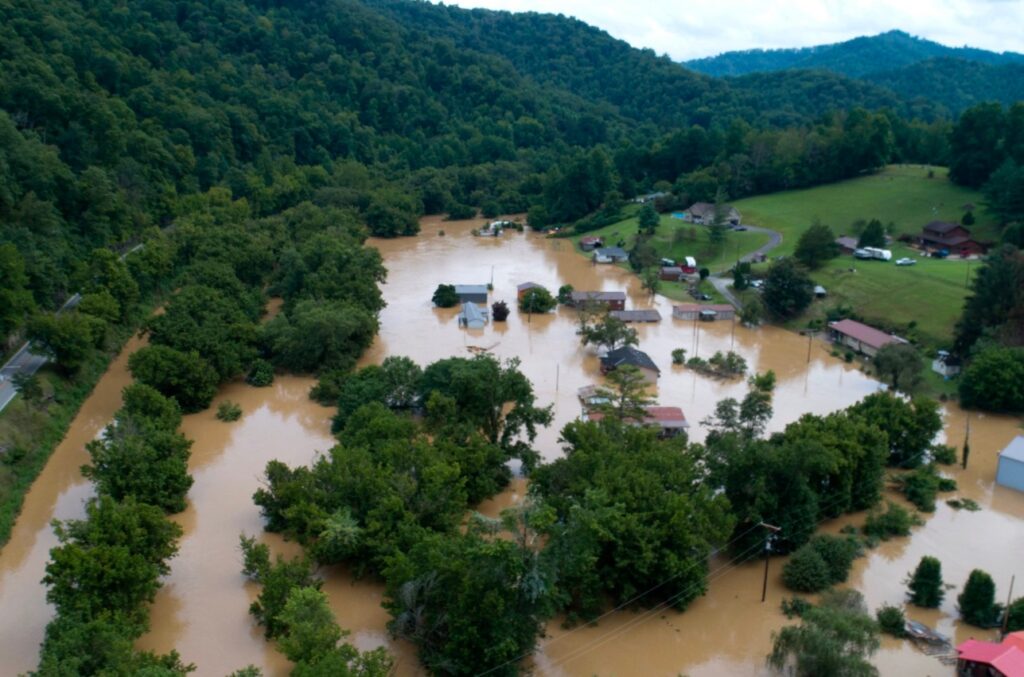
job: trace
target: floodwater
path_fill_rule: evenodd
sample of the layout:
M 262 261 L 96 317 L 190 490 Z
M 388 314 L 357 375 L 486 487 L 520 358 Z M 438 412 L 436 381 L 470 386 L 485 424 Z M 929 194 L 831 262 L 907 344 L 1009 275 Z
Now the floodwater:
M 880 386 L 850 365 L 831 357 L 826 345 L 773 327 L 751 331 L 727 322 L 697 324 L 671 319 L 671 301 L 646 295 L 635 278 L 614 266 L 593 266 L 566 242 L 511 232 L 499 238 L 473 238 L 468 230 L 482 221 L 448 222 L 425 218 L 420 237 L 375 242 L 389 269 L 380 333 L 362 363 L 378 362 L 389 355 L 408 355 L 423 365 L 442 357 L 471 355 L 470 347 L 486 348 L 502 359 L 518 357 L 541 402 L 554 406 L 555 424 L 538 437 L 537 446 L 547 460 L 559 457 L 558 429 L 580 413 L 576 389 L 600 380 L 597 355 L 579 345 L 575 312 L 563 308 L 544 316 L 523 317 L 514 309 L 508 321 L 470 332 L 457 327 L 456 309 L 433 309 L 429 298 L 437 283 L 494 283 L 490 301 L 503 299 L 514 308 L 517 283 L 534 281 L 554 291 L 566 282 L 581 290 L 626 290 L 630 308 L 657 308 L 664 319 L 657 325 L 637 325 L 641 346 L 663 370 L 656 394 L 661 404 L 682 407 L 691 423 L 691 437 L 703 439 L 699 423 L 723 397 L 742 397 L 743 380 L 717 382 L 670 364 L 670 351 L 680 347 L 704 357 L 733 348 L 757 371 L 774 370 L 778 377 L 771 430 L 778 430 L 805 412 L 826 413 L 851 404 Z M 245 416 L 234 424 L 216 421 L 212 409 L 185 418 L 184 433 L 194 441 L 191 470 L 195 480 L 188 510 L 175 518 L 185 529 L 179 553 L 152 609 L 152 629 L 139 645 L 162 652 L 175 648 L 204 675 L 222 675 L 250 663 L 262 667 L 267 675 L 286 675 L 290 666 L 263 637 L 246 612 L 256 590 L 241 577 L 238 534 L 262 534 L 260 515 L 251 500 L 267 460 L 276 458 L 291 464 L 307 463 L 330 446 L 330 411 L 306 398 L 312 379 L 282 376 L 269 389 L 230 384 L 217 397 L 241 403 Z M 772 632 L 787 622 L 777 606 L 786 593 L 779 580 L 782 559 L 771 560 L 767 603 L 760 602 L 763 561 L 734 564 L 723 558 L 712 561 L 709 593 L 682 614 L 663 610 L 614 612 L 595 625 L 567 630 L 553 620 L 528 667 L 540 675 L 762 674 Z M 956 511 L 942 503 L 910 537 L 887 542 L 857 561 L 848 584 L 864 592 L 870 608 L 903 601 L 903 578 L 925 553 L 941 558 L 946 582 L 960 586 L 975 566 L 991 572 L 1004 599 L 1011 575 L 1018 575 L 1017 595 L 1024 589 L 1024 495 L 993 485 L 996 454 L 1020 429 L 1018 419 L 974 416 L 970 424 L 972 454 L 968 470 L 946 469 L 961 485 L 956 495 L 974 499 L 984 508 L 978 512 Z M 96 436 L 119 406 L 119 391 L 128 381 L 125 358 L 142 343 L 133 341 L 102 380 L 30 492 L 10 543 L 0 553 L 0 675 L 17 674 L 35 666 L 44 626 L 51 616 L 40 581 L 53 537 L 48 520 L 78 516 L 90 490 L 79 474 L 84 443 Z M 322 571 L 333 610 L 360 649 L 386 645 L 396 656 L 398 675 L 420 672 L 410 645 L 387 638 L 380 583 L 354 580 L 344 569 Z M 907 644 L 887 639 L 874 659 L 883 674 L 950 675 L 953 670 Z M 954 589 L 940 610 L 908 609 L 908 614 L 959 640 L 989 637 L 993 634 L 957 623 Z M 478 507 L 489 516 L 524 499 L 527 482 L 517 478 L 507 491 Z M 966 417 L 956 406 L 946 406 L 946 436 L 957 446 L 963 441 Z M 295 545 L 263 533 L 275 551 L 291 556 L 299 552 Z M 831 532 L 863 518 L 858 514 L 822 525 Z

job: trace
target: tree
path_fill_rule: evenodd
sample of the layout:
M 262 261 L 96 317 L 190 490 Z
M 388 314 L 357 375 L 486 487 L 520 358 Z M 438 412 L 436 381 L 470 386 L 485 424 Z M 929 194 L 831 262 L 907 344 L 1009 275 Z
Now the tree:
M 994 170 L 1004 161 L 1005 153 L 1000 143 L 1006 128 L 1006 117 L 1001 103 L 981 103 L 968 109 L 961 114 L 953 128 L 950 139 L 951 147 L 950 179 L 957 184 L 973 187 L 978 187 L 985 183 Z
M 506 321 L 510 313 L 510 309 L 505 301 L 497 301 L 491 305 L 492 315 L 492 319 L 497 322 L 502 322 Z
M 861 594 L 853 590 L 834 590 L 823 595 L 820 603 L 806 611 L 799 626 L 788 626 L 773 634 L 773 647 L 767 663 L 776 670 L 783 670 L 792 662 L 794 674 L 799 677 L 813 677 L 819 675 L 833 675 L 837 677 L 860 677 L 879 673 L 867 660 L 879 647 L 878 626 L 868 615 Z
M 941 571 L 941 563 L 936 557 L 923 556 L 908 581 L 908 594 L 911 603 L 924 608 L 938 608 L 941 604 L 945 595 Z
M 291 313 L 279 315 L 265 327 L 265 340 L 272 350 L 275 363 L 284 368 L 301 373 L 312 373 L 335 370 L 348 370 L 354 366 L 358 358 L 371 343 L 378 327 L 377 319 L 373 314 L 356 304 L 338 300 L 322 301 L 300 300 Z
M 639 231 L 650 236 L 654 234 L 660 222 L 660 217 L 652 204 L 645 204 L 640 210 L 637 215 Z
M 0 244 L 0 337 L 6 337 L 22 324 L 29 315 L 35 311 L 36 305 L 29 287 L 30 281 L 25 271 L 24 260 L 14 245 L 8 243 Z
M 406 552 L 397 552 L 390 560 L 385 574 L 387 593 L 384 604 L 393 617 L 388 627 L 395 635 L 413 642 L 419 650 L 419 658 L 428 671 L 454 675 L 471 675 L 489 671 L 497 675 L 515 675 L 519 657 L 532 653 L 545 621 L 552 613 L 552 581 L 549 572 L 542 567 L 537 553 L 508 540 L 484 538 L 471 528 L 469 533 L 426 537 Z
M 924 363 L 921 355 L 915 347 L 908 343 L 892 342 L 879 349 L 873 359 L 878 375 L 895 390 L 901 390 L 908 393 L 912 393 L 921 385 L 923 378 Z
M 77 372 L 96 346 L 104 339 L 105 323 L 97 318 L 75 312 L 68 312 L 57 315 L 38 314 L 29 321 L 26 334 L 37 350 L 56 363 L 64 374 L 69 375 Z
M 906 400 L 889 392 L 879 392 L 868 396 L 848 410 L 887 434 L 889 445 L 888 465 L 904 468 L 914 468 L 922 463 L 936 434 L 942 429 L 942 422 L 937 402 L 923 397 Z
M 1006 628 L 1008 632 L 1015 632 L 1024 630 L 1024 597 L 1019 597 L 1010 604 L 1006 611 L 1008 615 Z
M 446 284 L 439 284 L 432 297 L 432 301 L 437 307 L 446 308 L 453 307 L 459 303 L 459 296 L 456 294 L 454 285 Z
M 871 219 L 860 234 L 857 245 L 858 248 L 869 247 L 873 247 L 880 248 L 885 246 L 886 242 L 886 237 L 885 228 L 879 219 Z
M 12 384 L 18 393 L 26 403 L 37 405 L 43 401 L 44 394 L 42 385 L 37 375 L 20 372 L 12 376 Z
M 740 311 L 739 318 L 742 324 L 751 327 L 756 327 L 762 322 L 764 315 L 764 306 L 757 298 L 750 298 L 744 301 L 743 307 Z
M 776 317 L 783 320 L 790 319 L 802 313 L 810 304 L 813 298 L 813 284 L 806 274 L 795 263 L 792 259 L 783 259 L 773 263 L 769 269 L 763 289 L 762 299 L 767 310 Z
M 990 575 L 982 570 L 974 569 L 970 574 L 961 594 L 957 597 L 958 609 L 963 620 L 969 624 L 984 628 L 998 625 L 1003 607 L 995 602 L 995 585 Z
M 606 378 L 610 388 L 602 388 L 597 391 L 597 395 L 608 402 L 597 405 L 595 409 L 605 415 L 612 417 L 621 422 L 630 421 L 643 421 L 646 415 L 645 407 L 653 403 L 653 399 L 647 394 L 647 383 L 639 369 L 631 365 L 625 365 L 612 371 Z
M 962 374 L 958 387 L 961 403 L 966 408 L 974 408 L 1003 413 L 1018 413 L 1024 411 L 1024 348 L 1011 348 L 994 346 L 984 350 L 972 360 Z
M 522 294 L 519 298 L 518 305 L 521 312 L 531 313 L 546 313 L 553 309 L 557 306 L 557 301 L 546 288 L 540 287 L 532 287 Z
M 795 551 L 783 568 L 782 577 L 786 586 L 792 590 L 800 592 L 812 593 L 819 592 L 830 585 L 830 579 L 829 568 L 818 552 L 809 545 L 805 545 Z
M 378 402 L 392 409 L 410 409 L 420 401 L 420 391 L 423 375 L 422 369 L 409 358 L 402 356 L 389 356 L 379 365 L 369 365 L 345 377 L 341 382 L 337 405 L 338 410 L 333 422 L 333 430 L 337 432 L 343 429 L 349 417 L 362 406 L 374 402 Z
M 592 344 L 603 347 L 609 351 L 626 346 L 637 345 L 639 340 L 636 330 L 630 327 L 624 322 L 606 313 L 596 324 L 581 329 L 581 341 L 584 346 Z
M 656 268 L 652 268 L 645 271 L 642 277 L 642 288 L 647 291 L 653 296 L 659 291 L 661 284 L 660 272 Z
M 195 351 L 185 353 L 163 345 L 152 345 L 141 348 L 129 357 L 129 369 L 134 377 L 141 382 L 154 388 L 167 397 L 173 397 L 187 414 L 197 412 L 207 408 L 217 392 L 217 374 L 209 364 Z
M 839 249 L 835 242 L 835 236 L 831 228 L 817 221 L 803 232 L 799 238 L 795 249 L 794 256 L 800 263 L 812 270 L 820 268 L 827 261 L 839 255 Z
M 708 239 L 711 246 L 717 249 L 721 249 L 724 245 L 728 234 L 728 224 L 727 219 L 728 211 L 728 207 L 725 203 L 725 192 L 719 187 L 716 192 L 714 202 L 713 220 L 708 226 Z
M 903 638 L 907 636 L 905 616 L 901 607 L 885 604 L 876 611 L 876 619 L 881 631 L 891 635 L 897 638 Z
M 43 581 L 48 587 L 47 600 L 56 607 L 59 615 L 83 614 L 87 617 L 97 617 L 104 612 L 121 614 L 134 619 L 144 618 L 146 603 L 152 601 L 159 587 L 159 578 L 169 573 L 168 561 L 177 551 L 176 539 L 181 535 L 181 526 L 166 519 L 160 509 L 128 499 L 119 503 L 110 496 L 102 495 L 86 503 L 86 519 L 56 522 L 54 528 L 60 545 L 53 548 Z
M 572 293 L 574 289 L 573 285 L 567 284 L 559 287 L 557 295 L 558 303 L 564 305 L 572 303 Z
M 990 251 L 984 263 L 974 275 L 971 284 L 972 294 L 966 300 L 962 316 L 956 327 L 955 352 L 964 357 L 968 356 L 978 339 L 987 334 L 997 339 L 1003 339 L 1012 345 L 1019 345 L 1024 339 L 1024 330 L 1021 326 L 1019 318 L 1024 316 L 1024 254 L 1012 245 L 1004 244 L 994 250 Z
M 266 544 L 258 543 L 252 538 L 242 535 L 239 540 L 243 556 L 243 574 L 261 586 L 260 593 L 250 606 L 249 611 L 264 628 L 265 635 L 268 639 L 281 637 L 289 629 L 282 615 L 292 593 L 300 589 L 311 589 L 318 592 L 323 582 L 313 576 L 312 567 L 306 558 L 296 558 L 288 561 L 278 555 L 274 563 L 271 563 L 269 549 Z

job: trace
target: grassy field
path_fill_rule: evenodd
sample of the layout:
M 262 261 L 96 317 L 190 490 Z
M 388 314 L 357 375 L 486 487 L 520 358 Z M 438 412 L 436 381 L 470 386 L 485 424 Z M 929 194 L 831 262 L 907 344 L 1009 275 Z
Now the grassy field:
M 966 286 L 969 275 L 980 266 L 977 261 L 941 260 L 924 258 L 907 248 L 896 245 L 893 249 L 893 259 L 906 256 L 918 259 L 917 265 L 902 267 L 890 262 L 857 260 L 847 255 L 833 260 L 821 269 L 811 274 L 812 279 L 829 291 L 826 299 L 815 302 L 799 323 L 824 316 L 827 309 L 839 305 L 849 306 L 867 321 L 880 327 L 895 329 L 903 336 L 931 346 L 943 346 L 951 340 L 953 328 L 962 311 L 964 300 L 968 293 Z
M 783 242 L 772 255 L 792 254 L 799 236 L 816 218 L 833 229 L 837 236 L 852 233 L 852 225 L 856 220 L 877 218 L 885 224 L 894 223 L 894 234 L 919 233 L 924 225 L 933 220 L 959 221 L 963 214 L 962 205 L 974 203 L 976 223 L 970 227 L 973 235 L 983 241 L 999 239 L 995 222 L 981 209 L 981 193 L 952 184 L 948 179 L 946 168 L 894 165 L 877 174 L 808 189 L 789 191 L 744 199 L 734 203 L 741 213 L 744 223 L 766 227 L 783 233 Z M 934 173 L 933 179 L 928 177 L 929 170 Z
M 766 244 L 770 239 L 770 235 L 745 231 L 729 231 L 724 245 L 716 248 L 707 241 L 707 229 L 682 222 L 664 213 L 651 241 L 659 256 L 679 261 L 686 256 L 696 257 L 699 267 L 708 267 L 713 273 L 730 269 L 739 256 L 753 251 Z M 626 208 L 627 218 L 614 224 L 570 238 L 577 247 L 581 236 L 601 236 L 608 247 L 624 241 L 626 250 L 632 247 L 636 238 L 638 225 L 635 214 L 640 209 L 634 205 Z M 685 239 L 677 234 L 681 229 L 686 233 L 694 232 L 697 239 Z

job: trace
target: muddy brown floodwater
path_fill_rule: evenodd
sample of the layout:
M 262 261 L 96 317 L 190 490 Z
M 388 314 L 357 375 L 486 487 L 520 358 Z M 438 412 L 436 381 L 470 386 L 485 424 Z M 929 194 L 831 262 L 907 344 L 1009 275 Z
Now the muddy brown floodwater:
M 486 348 L 501 359 L 519 357 L 522 371 L 533 381 L 540 402 L 554 405 L 555 423 L 538 437 L 537 446 L 547 460 L 559 457 L 558 430 L 581 412 L 575 390 L 600 380 L 597 355 L 579 346 L 574 312 L 563 308 L 544 316 L 523 317 L 514 309 L 508 321 L 470 332 L 457 327 L 456 310 L 433 309 L 429 295 L 440 282 L 494 284 L 490 301 L 502 299 L 515 306 L 516 284 L 531 280 L 554 290 L 567 283 L 581 290 L 626 290 L 631 308 L 657 308 L 664 319 L 658 324 L 637 326 L 642 347 L 663 370 L 657 392 L 659 403 L 683 407 L 695 439 L 704 438 L 699 423 L 720 399 L 745 393 L 743 381 L 714 381 L 670 364 L 671 349 L 682 348 L 705 357 L 717 350 L 736 349 L 756 371 L 774 370 L 778 377 L 771 430 L 779 430 L 805 412 L 824 413 L 846 407 L 881 386 L 854 367 L 831 357 L 825 344 L 771 327 L 751 331 L 727 322 L 696 324 L 672 319 L 670 300 L 645 294 L 635 277 L 614 266 L 593 266 L 566 242 L 512 232 L 498 238 L 475 238 L 468 231 L 483 221 L 447 222 L 427 218 L 420 237 L 372 242 L 381 250 L 389 271 L 380 333 L 362 363 L 378 362 L 390 355 L 407 355 L 422 364 L 447 356 L 471 356 L 470 347 Z M 185 418 L 184 433 L 194 441 L 189 509 L 175 518 L 185 529 L 179 553 L 152 609 L 152 629 L 139 646 L 160 651 L 178 648 L 185 660 L 197 663 L 199 675 L 222 675 L 250 663 L 262 667 L 267 675 L 286 675 L 290 666 L 263 637 L 246 612 L 256 590 L 241 577 L 238 533 L 258 534 L 279 553 L 295 554 L 298 548 L 262 531 L 260 516 L 251 499 L 267 461 L 274 458 L 304 465 L 330 446 L 330 410 L 308 400 L 311 378 L 281 377 L 269 389 L 230 384 L 218 396 L 240 402 L 246 415 L 234 424 L 216 421 L 212 409 Z M 712 561 L 709 592 L 682 614 L 665 610 L 613 612 L 594 626 L 566 630 L 552 620 L 529 667 L 541 675 L 755 675 L 763 673 L 771 633 L 786 623 L 778 604 L 787 594 L 780 581 L 782 559 L 772 559 L 767 603 L 760 603 L 762 562 L 735 564 L 718 557 Z M 993 485 L 997 452 L 1020 430 L 1018 419 L 971 415 L 972 454 L 969 469 L 943 469 L 959 483 L 957 495 L 974 499 L 983 507 L 979 512 L 956 511 L 942 503 L 910 537 L 886 542 L 857 561 L 848 584 L 862 591 L 870 607 L 903 602 L 903 578 L 925 553 L 941 558 L 946 581 L 960 587 L 973 567 L 991 572 L 1003 600 L 1012 574 L 1024 581 L 1024 495 Z M 111 366 L 29 494 L 11 540 L 0 553 L 0 675 L 14 675 L 34 667 L 45 625 L 51 615 L 41 583 L 49 548 L 55 544 L 49 519 L 79 516 L 90 489 L 79 474 L 85 442 L 95 437 L 120 405 L 119 391 L 128 381 L 125 358 L 142 343 L 134 340 Z M 397 656 L 397 674 L 420 673 L 412 647 L 388 638 L 380 584 L 354 580 L 342 567 L 323 571 L 333 610 L 362 649 L 385 645 Z M 952 675 L 952 669 L 905 643 L 887 638 L 873 660 L 883 675 Z M 957 622 L 954 589 L 939 610 L 907 609 L 909 614 L 959 641 L 993 635 Z M 527 483 L 519 478 L 503 493 L 479 507 L 491 515 L 524 499 Z M 956 406 L 945 406 L 945 436 L 957 446 L 963 439 L 967 416 Z M 832 532 L 864 518 L 854 514 L 822 525 Z

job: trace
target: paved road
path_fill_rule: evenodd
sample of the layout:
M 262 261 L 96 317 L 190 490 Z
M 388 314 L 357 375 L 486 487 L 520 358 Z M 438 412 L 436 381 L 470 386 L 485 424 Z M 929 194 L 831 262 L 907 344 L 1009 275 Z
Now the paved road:
M 776 231 L 756 226 L 745 226 L 749 232 L 767 233 L 770 237 L 769 242 L 756 250 L 741 257 L 742 262 L 752 262 L 761 255 L 766 255 L 782 243 L 782 235 Z M 709 280 L 718 292 L 729 302 L 738 309 L 742 310 L 742 304 L 732 291 L 731 282 L 726 271 L 711 276 Z
M 0 411 L 4 410 L 17 393 L 13 385 L 12 380 L 15 375 L 21 373 L 28 375 L 34 375 L 47 361 L 45 357 L 32 352 L 30 344 L 26 342 L 19 349 L 12 358 L 0 368 Z M 56 312 L 59 314 L 77 306 L 82 297 L 76 293 Z

